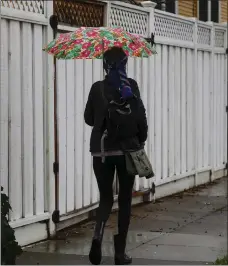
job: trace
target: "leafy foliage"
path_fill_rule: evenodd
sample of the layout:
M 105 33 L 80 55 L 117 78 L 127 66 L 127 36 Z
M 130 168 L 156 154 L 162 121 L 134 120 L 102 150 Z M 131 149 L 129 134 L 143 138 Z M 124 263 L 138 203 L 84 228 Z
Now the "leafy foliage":
M 8 196 L 4 193 L 3 192 L 3 187 L 1 187 L 1 264 L 4 265 L 15 265 L 16 259 L 16 257 L 20 255 L 22 252 L 22 250 L 15 238 L 15 234 L 14 231 L 9 224 L 7 215 L 8 216 L 9 212 L 11 209 Z
M 217 259 L 214 264 L 215 265 L 228 265 L 228 255 L 227 255 L 222 258 L 217 258 Z

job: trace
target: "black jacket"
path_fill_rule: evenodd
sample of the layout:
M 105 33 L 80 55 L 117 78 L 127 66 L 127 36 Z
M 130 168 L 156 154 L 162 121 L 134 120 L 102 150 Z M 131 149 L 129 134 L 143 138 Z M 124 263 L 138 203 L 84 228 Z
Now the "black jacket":
M 106 109 L 105 102 L 101 90 L 101 80 L 92 85 L 88 98 L 88 100 L 85 108 L 84 117 L 86 124 L 94 128 L 93 129 L 91 134 L 90 145 L 90 152 L 95 153 L 101 151 L 101 138 L 105 129 L 104 126 L 104 121 Z M 148 129 L 145 109 L 142 101 L 140 95 L 139 89 L 136 81 L 129 78 L 130 86 L 131 84 L 132 91 L 140 100 L 140 104 L 139 111 L 137 119 L 138 127 L 138 133 L 133 140 L 129 140 L 129 149 L 138 149 L 142 145 L 143 145 L 147 138 Z M 113 88 L 106 78 L 104 81 L 104 93 L 108 95 L 112 95 L 112 99 L 119 99 L 119 92 Z M 111 143 L 109 139 L 105 140 L 105 151 L 116 151 L 121 150 L 120 142 Z

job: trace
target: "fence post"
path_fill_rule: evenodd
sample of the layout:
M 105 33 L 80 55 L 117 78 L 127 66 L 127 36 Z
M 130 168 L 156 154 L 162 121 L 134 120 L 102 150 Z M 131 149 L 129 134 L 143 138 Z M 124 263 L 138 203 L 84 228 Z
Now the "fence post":
M 110 26 L 110 22 L 111 8 L 111 2 L 109 1 L 104 1 L 106 4 L 104 14 L 104 25 L 105 27 L 109 27 Z
M 141 3 L 143 7 L 148 9 L 149 13 L 149 24 L 147 30 L 147 34 L 148 36 L 146 37 L 151 37 L 151 33 L 154 33 L 155 35 L 155 25 L 154 10 L 157 4 L 153 2 L 149 1 L 144 1 Z
M 46 90 L 47 96 L 47 108 L 46 119 L 47 129 L 46 133 L 47 143 L 47 158 L 46 162 L 47 176 L 47 186 L 48 188 L 46 192 L 46 196 L 48 199 L 48 210 L 50 214 L 49 231 L 50 235 L 53 235 L 55 232 L 55 225 L 52 220 L 51 217 L 52 212 L 55 210 L 55 176 L 53 170 L 53 164 L 55 160 L 55 155 L 54 135 L 55 137 L 54 130 L 54 67 L 53 56 L 49 55 L 45 55 L 47 56 L 47 86 Z M 48 20 L 52 14 L 53 16 L 53 1 L 45 1 L 46 7 L 46 16 Z M 47 43 L 53 40 L 53 31 L 50 25 L 48 23 L 47 30 Z
M 195 128 L 195 141 L 194 146 L 195 162 L 194 160 L 195 168 L 195 180 L 194 178 L 195 183 L 194 185 L 195 187 L 197 183 L 198 173 L 198 129 L 198 105 L 198 99 L 197 95 L 198 79 L 198 55 L 198 28 L 197 19 L 195 18 L 193 18 L 194 24 L 193 36 L 194 50 L 194 71 L 193 75 L 194 79 L 193 101 L 195 105 L 193 109 L 195 113 L 194 112 Z
M 208 22 L 208 24 L 212 26 L 211 33 L 211 54 L 210 79 L 210 98 L 211 96 L 210 103 L 211 107 L 210 109 L 211 111 L 210 116 L 211 124 L 211 128 L 210 133 L 211 131 L 210 142 L 210 164 L 212 169 L 211 170 L 210 181 L 213 181 L 214 179 L 215 162 L 214 158 L 215 156 L 215 148 L 214 139 L 215 135 L 214 118 L 214 77 L 214 55 L 215 41 L 214 43 L 215 37 L 215 30 L 214 23 L 212 22 Z
M 156 3 L 149 1 L 145 1 L 141 2 L 142 6 L 148 11 L 149 15 L 147 29 L 147 33 L 146 31 L 147 36 L 143 36 L 150 38 L 152 33 L 155 35 L 155 22 L 154 9 L 156 5 Z M 154 199 L 155 201 L 155 188 L 154 184 L 151 179 L 150 181 L 146 181 L 149 189 L 149 193 L 146 193 L 143 197 L 143 202 L 150 202 Z M 150 144 L 150 137 L 148 137 L 148 140 Z M 149 67 L 149 63 L 147 66 Z M 149 112 L 148 115 L 149 116 L 150 116 Z

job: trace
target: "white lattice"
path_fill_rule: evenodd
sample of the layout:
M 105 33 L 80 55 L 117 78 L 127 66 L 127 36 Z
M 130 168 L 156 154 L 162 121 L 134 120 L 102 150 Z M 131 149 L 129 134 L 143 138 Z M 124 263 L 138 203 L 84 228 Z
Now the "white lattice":
M 206 45 L 210 45 L 211 43 L 211 30 L 210 28 L 199 25 L 198 24 L 197 37 L 197 43 L 199 44 Z
M 111 8 L 110 21 L 110 26 L 118 26 L 131 33 L 138 34 L 142 36 L 148 36 L 148 13 L 137 10 L 132 10 L 125 8 L 113 5 Z
M 168 14 L 165 16 L 162 14 L 155 13 L 155 36 L 159 36 L 164 37 L 171 39 L 180 40 L 182 41 L 193 42 L 193 29 L 194 24 L 190 22 L 188 22 L 184 20 L 182 21 L 178 19 L 171 17 L 168 16 Z
M 28 12 L 31 12 L 40 14 L 44 14 L 44 0 L 1 0 L 1 6 L 9 8 L 11 8 Z
M 223 48 L 224 47 L 225 39 L 225 31 L 220 29 L 215 29 L 215 33 L 214 38 L 215 47 L 219 47 Z

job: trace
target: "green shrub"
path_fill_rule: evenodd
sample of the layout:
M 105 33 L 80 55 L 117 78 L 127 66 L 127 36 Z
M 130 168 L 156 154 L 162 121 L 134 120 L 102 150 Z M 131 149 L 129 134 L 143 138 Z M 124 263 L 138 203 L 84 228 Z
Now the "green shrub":
M 217 258 L 217 259 L 214 264 L 217 265 L 228 265 L 228 255 L 227 255 L 222 258 Z
M 11 209 L 8 196 L 4 193 L 3 192 L 3 187 L 1 187 L 1 264 L 4 265 L 15 265 L 16 261 L 16 257 L 20 255 L 22 252 L 22 250 L 15 238 L 15 235 L 14 231 L 9 224 L 7 215 L 8 216 L 9 212 Z

